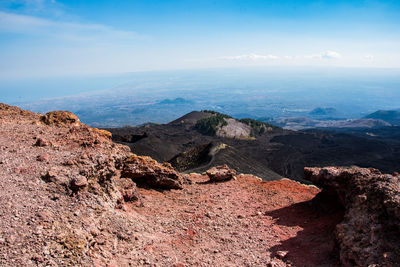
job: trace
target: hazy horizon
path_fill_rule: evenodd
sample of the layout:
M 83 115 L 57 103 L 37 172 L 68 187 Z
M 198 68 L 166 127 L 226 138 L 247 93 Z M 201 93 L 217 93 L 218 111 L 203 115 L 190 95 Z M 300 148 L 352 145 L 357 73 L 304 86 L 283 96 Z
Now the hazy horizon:
M 15 104 L 33 111 L 44 113 L 53 110 L 68 110 L 76 113 L 84 123 L 100 126 L 115 126 L 127 124 L 135 125 L 149 121 L 163 123 L 173 120 L 193 110 L 212 109 L 234 116 L 245 116 L 254 118 L 265 117 L 307 117 L 312 109 L 319 107 L 326 108 L 333 108 L 337 110 L 336 118 L 359 118 L 380 109 L 399 109 L 400 105 L 396 99 L 400 99 L 400 76 L 398 70 L 370 69 L 328 68 L 254 68 L 242 68 L 145 72 L 140 72 L 114 76 L 81 78 L 77 80 L 69 79 L 64 80 L 55 79 L 45 88 L 38 87 L 30 101 L 30 94 L 24 94 L 25 101 L 15 97 L 19 90 L 13 90 Z M 68 84 L 74 84 L 75 92 L 71 94 Z M 51 88 L 66 88 L 67 90 L 52 91 Z M 170 102 L 177 98 L 182 98 L 183 102 Z M 38 81 L 38 85 L 43 84 L 44 80 Z M 171 104 L 165 106 L 165 101 Z
M 339 79 L 347 79 L 350 77 L 367 77 L 372 82 L 374 78 L 391 77 L 400 77 L 400 68 L 355 68 L 333 67 L 296 67 L 271 66 L 267 67 L 249 67 L 241 68 L 237 67 L 225 68 L 209 68 L 178 70 L 169 70 L 147 71 L 125 73 L 89 75 L 41 78 L 11 79 L 5 79 L 0 82 L 0 91 L 2 91 L 2 101 L 11 104 L 16 104 L 33 102 L 48 99 L 63 97 L 68 97 L 81 94 L 92 93 L 110 90 L 115 87 L 121 86 L 125 83 L 144 78 L 151 79 L 151 77 L 165 76 L 166 77 L 189 73 L 193 76 L 197 75 L 200 77 L 206 73 L 215 73 L 216 76 L 221 73 L 238 73 L 251 75 L 264 72 L 268 74 L 277 73 L 285 75 L 291 80 L 295 76 L 299 77 L 303 74 L 308 75 L 332 75 Z M 151 85 L 146 90 L 152 90 Z M 283 84 L 286 81 L 282 79 Z

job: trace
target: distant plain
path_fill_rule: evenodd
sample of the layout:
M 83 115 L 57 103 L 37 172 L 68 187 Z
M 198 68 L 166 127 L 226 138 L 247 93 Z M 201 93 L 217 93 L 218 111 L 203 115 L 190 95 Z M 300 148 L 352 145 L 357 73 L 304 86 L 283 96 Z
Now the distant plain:
M 85 124 L 100 127 L 118 127 L 126 125 L 139 125 L 147 122 L 166 123 L 193 110 L 215 110 L 238 118 L 273 119 L 297 117 L 316 117 L 309 113 L 316 108 L 332 108 L 337 111 L 331 119 L 339 119 L 360 118 L 381 109 L 400 109 L 400 70 L 396 69 L 331 68 L 323 67 L 317 68 L 303 67 L 290 68 L 278 67 L 259 68 L 223 69 L 210 69 L 142 72 L 74 78 L 60 78 L 13 81 L 7 81 L 0 86 L 10 88 L 4 91 L 1 101 L 15 104 L 32 111 L 45 113 L 51 110 L 68 110 L 77 114 Z

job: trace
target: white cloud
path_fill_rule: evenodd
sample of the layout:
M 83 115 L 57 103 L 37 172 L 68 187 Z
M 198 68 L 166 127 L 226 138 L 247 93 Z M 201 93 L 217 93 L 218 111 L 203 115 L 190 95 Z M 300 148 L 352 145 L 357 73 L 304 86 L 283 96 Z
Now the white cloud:
M 251 61 L 274 60 L 280 59 L 287 60 L 293 60 L 297 61 L 299 60 L 318 59 L 322 60 L 327 59 L 338 59 L 343 58 L 341 54 L 335 51 L 328 50 L 320 53 L 306 55 L 296 56 L 288 55 L 282 56 L 270 55 L 272 54 L 265 55 L 255 54 L 255 53 L 233 56 L 226 56 L 218 58 L 219 59 L 225 60 L 240 61 Z
M 369 54 L 367 56 L 366 54 L 363 58 L 366 60 L 374 60 L 374 56 Z
M 339 53 L 335 51 L 326 51 L 322 53 L 322 58 L 331 59 L 338 59 L 342 57 L 343 56 Z
M 0 32 L 14 33 L 17 34 L 34 35 L 55 38 L 59 38 L 77 41 L 105 41 L 109 40 L 112 41 L 116 39 L 121 40 L 121 39 L 130 40 L 144 38 L 137 33 L 130 31 L 126 31 L 118 30 L 108 26 L 99 24 L 90 24 L 56 21 L 32 16 L 9 13 L 0 11 Z
M 233 60 L 244 61 L 253 60 L 251 61 L 260 60 L 274 60 L 279 58 L 278 56 L 272 55 L 260 55 L 252 53 L 253 54 L 249 54 L 234 56 L 228 56 L 222 57 L 219 59 L 228 60 Z
M 329 51 L 325 51 L 318 54 L 314 54 L 302 56 L 303 58 L 308 59 L 338 59 L 342 58 L 342 55 L 339 53 L 335 51 L 327 50 Z

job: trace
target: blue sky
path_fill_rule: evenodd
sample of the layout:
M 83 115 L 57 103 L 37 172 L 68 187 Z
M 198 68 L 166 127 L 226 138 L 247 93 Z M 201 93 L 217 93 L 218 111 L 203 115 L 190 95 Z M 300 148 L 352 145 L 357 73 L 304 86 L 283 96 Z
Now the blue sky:
M 325 1 L 289 0 L 272 1 L 202 0 L 81 1 L 12 0 L 8 1 L 0 0 L 0 78 L 76 76 L 83 75 L 156 70 L 259 66 L 316 66 L 400 68 L 400 1 L 348 0 Z

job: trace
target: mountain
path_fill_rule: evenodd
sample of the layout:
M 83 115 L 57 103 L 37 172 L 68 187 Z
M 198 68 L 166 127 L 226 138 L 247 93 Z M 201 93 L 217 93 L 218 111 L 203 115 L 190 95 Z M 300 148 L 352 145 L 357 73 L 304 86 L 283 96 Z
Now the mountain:
M 214 114 L 205 112 L 197 111 L 193 111 L 179 118 L 168 123 L 170 125 L 190 124 L 196 124 L 199 120 L 211 117 Z
M 338 113 L 336 109 L 334 108 L 324 108 L 318 107 L 309 112 L 310 115 L 315 116 L 333 116 L 337 114 Z
M 147 155 L 161 162 L 168 161 L 177 169 L 184 172 L 203 171 L 211 167 L 223 164 L 227 164 L 231 166 L 241 173 L 250 173 L 268 180 L 281 178 L 282 176 L 265 167 L 263 163 L 259 162 L 241 149 L 237 149 L 236 145 L 232 144 L 232 141 L 242 141 L 255 140 L 253 134 L 258 134 L 265 126 L 265 131 L 273 131 L 274 129 L 264 122 L 259 125 L 251 125 L 252 121 L 242 120 L 242 122 L 220 113 L 208 111 L 193 111 L 167 124 L 164 124 L 141 127 L 112 128 L 107 130 L 112 131 L 114 140 L 129 146 L 134 153 L 141 155 Z M 228 132 L 232 130 L 233 134 Z
M 355 165 L 363 167 L 374 167 L 386 172 L 392 172 L 399 169 L 400 155 L 400 141 L 394 137 L 400 133 L 400 127 L 366 128 L 338 128 L 332 127 L 327 130 L 314 129 L 298 131 L 287 130 L 265 123 L 250 119 L 244 119 L 238 120 L 217 112 L 205 111 L 196 111 L 187 114 L 169 123 L 145 127 L 112 128 L 107 130 L 113 133 L 113 140 L 129 146 L 134 153 L 151 156 L 159 161 L 168 161 L 181 171 L 190 173 L 192 170 L 203 171 L 207 168 L 220 164 L 227 164 L 240 172 L 250 173 L 258 176 L 265 180 L 282 176 L 306 182 L 303 178 L 303 167 L 308 166 L 318 166 L 335 165 L 344 166 Z M 234 129 L 234 134 L 226 134 L 226 129 Z M 214 150 L 218 150 L 215 154 L 211 155 Z M 241 158 L 239 162 L 234 157 Z M 225 149 L 216 149 L 221 147 Z
M 385 121 L 391 124 L 399 126 L 400 124 L 400 110 L 380 110 L 366 116 L 365 118 L 377 119 Z
M 318 119 L 319 120 L 303 117 L 295 117 L 291 118 L 284 118 L 273 120 L 270 122 L 286 129 L 292 130 L 317 129 L 324 129 L 347 128 L 363 128 L 368 129 L 386 127 L 391 126 L 391 124 L 383 120 L 379 119 L 364 118 L 360 119 L 334 119 L 330 118 Z
M 192 104 L 195 102 L 193 101 L 187 100 L 183 98 L 176 98 L 174 99 L 165 99 L 159 102 L 159 104 L 164 105 L 177 105 Z

